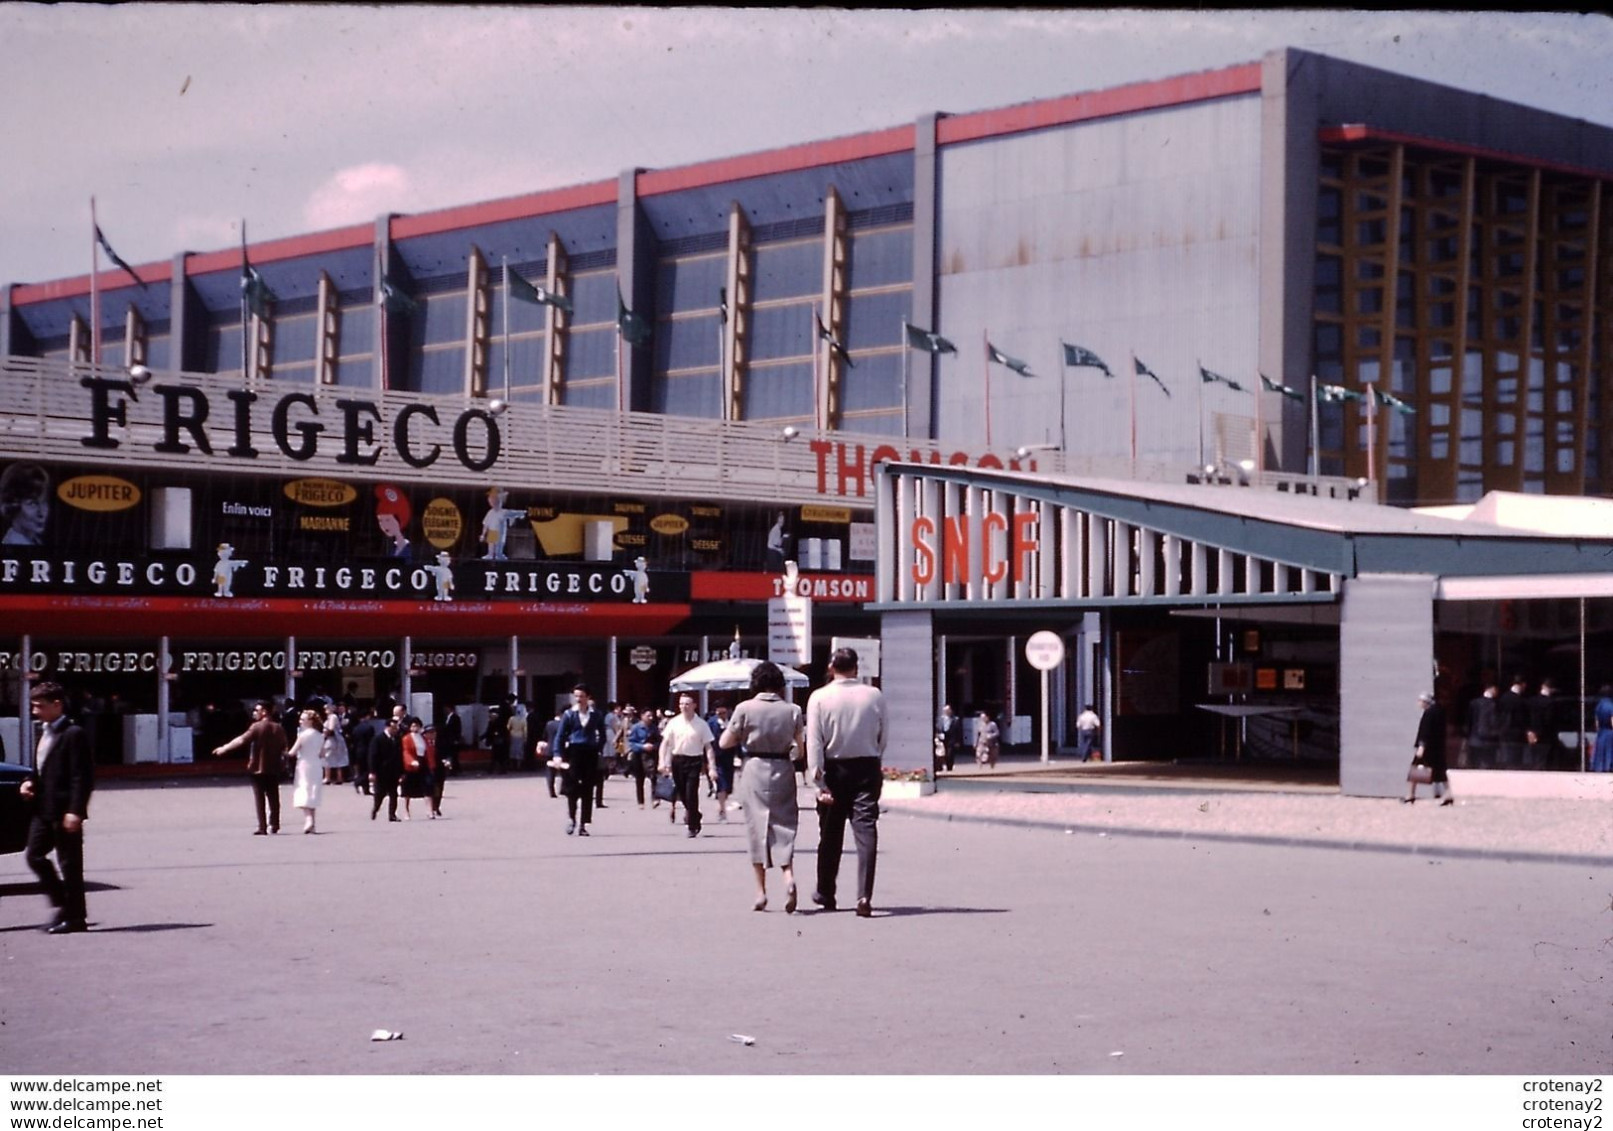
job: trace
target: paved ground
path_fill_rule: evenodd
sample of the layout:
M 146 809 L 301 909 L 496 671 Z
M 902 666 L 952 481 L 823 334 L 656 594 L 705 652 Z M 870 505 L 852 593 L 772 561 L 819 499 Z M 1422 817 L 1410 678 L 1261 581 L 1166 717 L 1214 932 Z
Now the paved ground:
M 971 767 L 942 778 L 936 795 L 911 802 L 891 801 L 891 807 L 914 815 L 951 821 L 1022 825 L 1085 834 L 1135 835 L 1263 844 L 1319 846 L 1514 860 L 1551 860 L 1613 868 L 1613 790 L 1602 801 L 1460 795 L 1452 807 L 1437 806 L 1422 786 L 1417 803 L 1341 796 L 1335 782 L 1293 767 L 1255 768 L 1155 764 L 1039 768 L 1026 763 L 988 772 Z
M 637 811 L 618 778 L 591 840 L 565 837 L 562 810 L 535 776 L 452 782 L 442 822 L 372 823 L 351 790 L 330 796 L 319 836 L 254 837 L 245 783 L 123 784 L 98 792 L 89 828 L 91 933 L 52 939 L 36 930 L 45 910 L 19 855 L 0 859 L 0 1062 L 9 1072 L 362 1073 L 1587 1073 L 1613 1065 L 1613 891 L 1605 815 L 1578 802 L 1477 802 L 1441 810 L 1297 791 L 1214 788 L 1015 794 L 954 788 L 920 801 L 893 801 L 884 820 L 877 915 L 752 913 L 741 825 L 688 841 L 655 810 Z M 802 876 L 810 875 L 817 835 L 810 816 L 803 827 Z M 403 1030 L 404 1041 L 370 1043 L 376 1027 Z M 1304 845 L 1306 838 L 1389 850 Z

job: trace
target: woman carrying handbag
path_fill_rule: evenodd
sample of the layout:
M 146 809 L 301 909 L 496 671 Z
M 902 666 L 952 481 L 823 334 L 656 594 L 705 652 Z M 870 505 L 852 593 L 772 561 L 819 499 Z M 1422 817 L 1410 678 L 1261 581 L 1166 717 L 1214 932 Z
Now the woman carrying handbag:
M 1415 740 L 1415 755 L 1407 776 L 1408 793 L 1401 803 L 1415 803 L 1417 784 L 1432 783 L 1434 797 L 1444 806 L 1454 805 L 1454 798 L 1449 791 L 1446 756 L 1446 724 L 1443 709 L 1439 707 L 1432 692 L 1426 692 L 1418 697 L 1422 712 Z

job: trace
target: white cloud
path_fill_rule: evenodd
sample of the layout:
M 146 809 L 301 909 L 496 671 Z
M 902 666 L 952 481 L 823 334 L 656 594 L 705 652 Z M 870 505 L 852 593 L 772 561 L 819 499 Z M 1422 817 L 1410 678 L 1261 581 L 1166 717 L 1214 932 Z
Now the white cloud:
M 408 211 L 413 207 L 414 189 L 407 171 L 395 164 L 366 163 L 340 170 L 312 192 L 303 208 L 304 222 L 315 231 L 371 220 L 382 213 Z

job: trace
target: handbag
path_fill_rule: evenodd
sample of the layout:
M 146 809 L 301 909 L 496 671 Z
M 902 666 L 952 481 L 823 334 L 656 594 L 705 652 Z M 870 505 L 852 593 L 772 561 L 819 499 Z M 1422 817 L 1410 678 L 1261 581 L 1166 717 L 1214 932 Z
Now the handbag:
M 676 795 L 675 783 L 669 775 L 658 775 L 653 782 L 652 789 L 653 798 L 658 801 L 672 801 Z
M 1422 762 L 1414 760 L 1409 768 L 1406 780 L 1410 783 L 1423 784 L 1431 784 L 1433 777 L 1432 767 Z

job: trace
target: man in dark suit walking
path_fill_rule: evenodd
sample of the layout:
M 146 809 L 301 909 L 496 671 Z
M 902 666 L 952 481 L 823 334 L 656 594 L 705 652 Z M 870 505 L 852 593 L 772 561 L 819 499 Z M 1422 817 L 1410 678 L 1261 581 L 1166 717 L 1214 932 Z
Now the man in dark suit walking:
M 66 716 L 65 694 L 59 683 L 43 682 L 31 691 L 32 716 L 44 725 L 36 752 L 34 773 L 21 784 L 20 795 L 35 802 L 24 856 L 58 912 L 45 931 L 56 936 L 88 930 L 83 870 L 83 827 L 93 786 L 93 756 L 87 734 Z M 53 850 L 61 867 L 60 875 L 49 857 Z
M 372 804 L 371 820 L 375 820 L 385 799 L 388 804 L 388 821 L 398 821 L 397 812 L 398 789 L 403 770 L 403 759 L 400 743 L 401 721 L 397 715 L 386 718 L 383 730 L 373 738 L 370 749 Z
M 606 736 L 603 712 L 593 704 L 588 686 L 580 683 L 573 688 L 573 708 L 564 713 L 556 739 L 559 754 L 565 764 L 562 790 L 567 798 L 568 816 L 567 835 L 590 836 L 587 826 L 592 822 L 593 799 L 601 752 L 605 746 Z

